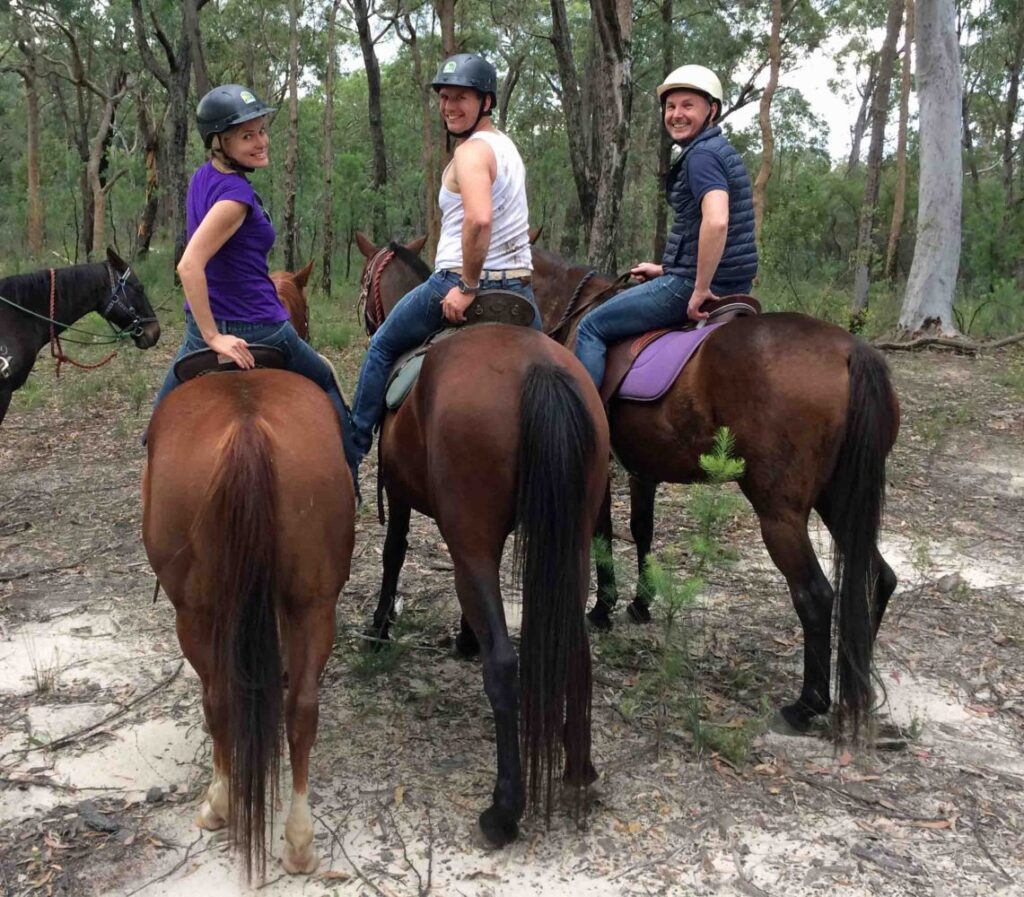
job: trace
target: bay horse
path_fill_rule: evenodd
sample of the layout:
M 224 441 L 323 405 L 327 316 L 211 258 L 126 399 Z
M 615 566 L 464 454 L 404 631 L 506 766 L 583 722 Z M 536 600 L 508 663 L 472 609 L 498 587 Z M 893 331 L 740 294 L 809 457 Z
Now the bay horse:
M 478 818 L 488 842 L 501 847 L 515 838 L 525 805 L 543 805 L 549 820 L 564 745 L 564 782 L 581 790 L 596 777 L 590 754 L 590 658 L 585 618 L 591 538 L 605 491 L 609 445 L 607 427 L 599 396 L 580 364 L 566 349 L 530 327 L 484 324 L 470 326 L 429 348 L 418 381 L 397 411 L 386 413 L 380 429 L 378 478 L 389 508 L 380 595 L 371 633 L 386 640 L 400 572 L 405 558 L 411 510 L 434 518 L 451 554 L 463 620 L 457 644 L 467 654 L 478 648 L 482 655 L 484 687 L 494 712 L 498 774 L 491 804 Z M 378 294 L 390 308 L 407 289 L 426 279 L 431 272 L 409 248 L 393 243 L 380 249 L 365 240 L 364 293 Z M 509 637 L 499 583 L 499 567 L 507 536 L 515 530 L 514 567 L 524 595 L 519 659 Z
M 311 259 L 304 267 L 294 272 L 283 270 L 272 272 L 269 276 L 279 297 L 289 314 L 292 325 L 302 340 L 309 341 L 309 323 L 308 300 L 306 294 L 306 288 L 314 263 Z
M 838 327 L 801 314 L 775 313 L 738 319 L 712 332 L 663 398 L 652 403 L 612 399 L 607 410 L 613 449 L 630 476 L 631 532 L 636 544 L 639 573 L 637 595 L 627 609 L 634 622 L 648 622 L 651 594 L 645 567 L 652 543 L 655 492 L 659 482 L 690 483 L 702 479 L 699 456 L 711 450 L 716 430 L 725 425 L 734 433 L 736 454 L 746 462 L 739 486 L 757 513 L 765 546 L 787 583 L 804 632 L 803 686 L 798 699 L 779 710 L 786 726 L 805 733 L 816 716 L 829 712 L 833 624 L 837 635 L 837 728 L 849 722 L 855 737 L 872 708 L 871 660 L 874 640 L 897 579 L 877 548 L 885 490 L 885 462 L 898 434 L 900 412 L 885 360 L 877 350 Z M 571 345 L 581 315 L 617 290 L 617 281 L 534 246 L 534 291 L 552 337 Z M 834 588 L 822 571 L 807 532 L 810 510 L 816 510 L 833 537 Z M 595 628 L 608 629 L 617 595 L 613 569 L 599 564 L 598 601 L 588 616 Z M 610 511 L 604 511 L 598 531 L 611 543 Z
M 336 413 L 324 391 L 302 376 L 282 370 L 260 370 L 212 374 L 184 383 L 160 403 L 149 426 L 147 463 L 142 483 L 144 544 L 152 568 L 175 608 L 177 633 L 183 653 L 201 679 L 204 714 L 213 743 L 213 774 L 196 823 L 206 830 L 228 826 L 250 879 L 254 867 L 266 874 L 265 827 L 277 797 L 283 711 L 292 771 L 292 800 L 285 826 L 284 867 L 289 873 L 312 872 L 317 864 L 308 799 L 308 764 L 318 722 L 318 681 L 334 642 L 336 600 L 349 575 L 354 535 L 354 493 Z M 287 697 L 282 678 L 287 668 Z
M 148 349 L 157 343 L 160 333 L 159 324 L 140 280 L 113 249 L 108 248 L 105 261 L 15 275 L 0 280 L 0 424 L 5 417 L 14 391 L 25 383 L 34 365 L 39 350 L 48 342 L 59 364 L 65 360 L 58 337 L 88 312 L 97 312 L 115 328 L 115 338 L 129 335 L 139 349 Z

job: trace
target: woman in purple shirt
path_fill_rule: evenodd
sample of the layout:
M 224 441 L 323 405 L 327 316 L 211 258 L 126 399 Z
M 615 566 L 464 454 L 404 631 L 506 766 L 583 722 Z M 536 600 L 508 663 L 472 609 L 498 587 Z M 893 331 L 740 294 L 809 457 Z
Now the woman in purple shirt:
M 176 358 L 208 347 L 246 369 L 255 365 L 249 343 L 269 345 L 282 350 L 287 368 L 312 380 L 328 394 L 341 419 L 347 458 L 351 459 L 349 414 L 329 364 L 298 336 L 269 276 L 267 256 L 277 238 L 273 224 L 246 175 L 269 164 L 267 124 L 269 115 L 275 111 L 242 86 L 230 84 L 217 87 L 204 96 L 197 107 L 197 126 L 211 157 L 193 175 L 187 195 L 187 244 L 177 269 L 187 301 L 185 338 Z M 172 366 L 154 402 L 154 407 L 179 383 Z

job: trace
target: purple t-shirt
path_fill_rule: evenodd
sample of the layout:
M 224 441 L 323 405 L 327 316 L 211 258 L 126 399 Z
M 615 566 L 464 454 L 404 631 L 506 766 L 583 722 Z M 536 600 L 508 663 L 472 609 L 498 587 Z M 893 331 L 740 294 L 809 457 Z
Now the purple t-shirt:
M 187 238 L 191 238 L 207 213 L 216 202 L 223 200 L 239 201 L 249 207 L 245 219 L 239 228 L 207 263 L 205 270 L 211 309 L 216 320 L 275 323 L 290 319 L 269 277 L 267 258 L 276 238 L 275 228 L 246 177 L 236 173 L 226 174 L 218 171 L 209 160 L 194 173 L 189 186 L 187 198 Z

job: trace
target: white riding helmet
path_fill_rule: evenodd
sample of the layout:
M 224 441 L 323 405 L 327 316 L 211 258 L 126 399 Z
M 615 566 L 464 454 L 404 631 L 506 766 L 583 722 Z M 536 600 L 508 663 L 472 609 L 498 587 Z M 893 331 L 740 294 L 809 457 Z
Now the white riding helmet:
M 714 120 L 720 117 L 723 104 L 723 90 L 719 78 L 708 68 L 698 65 L 685 65 L 673 70 L 657 88 L 657 95 L 660 102 L 669 92 L 680 89 L 689 89 L 704 95 L 708 100 L 717 102 L 719 108 Z

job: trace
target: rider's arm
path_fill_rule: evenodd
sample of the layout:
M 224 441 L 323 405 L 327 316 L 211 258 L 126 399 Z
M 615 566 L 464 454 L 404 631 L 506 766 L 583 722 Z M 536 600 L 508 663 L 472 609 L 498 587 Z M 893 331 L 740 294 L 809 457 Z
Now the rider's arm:
M 242 367 L 252 367 L 253 361 L 244 341 L 232 336 L 219 333 L 210 307 L 208 289 L 205 271 L 206 265 L 243 223 L 249 208 L 246 204 L 235 200 L 220 200 L 211 207 L 189 241 L 176 269 L 192 313 L 203 337 L 211 349 L 228 356 Z
M 493 150 L 483 139 L 465 141 L 455 152 L 455 172 L 462 198 L 464 213 L 462 232 L 462 277 L 465 283 L 471 286 L 478 285 L 490 242 L 492 226 L 492 187 L 496 177 L 496 160 Z
M 711 284 L 724 250 L 728 228 L 729 214 L 729 194 L 724 190 L 712 190 L 705 194 L 701 203 L 702 218 L 698 240 L 697 269 L 695 290 L 710 293 Z

